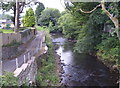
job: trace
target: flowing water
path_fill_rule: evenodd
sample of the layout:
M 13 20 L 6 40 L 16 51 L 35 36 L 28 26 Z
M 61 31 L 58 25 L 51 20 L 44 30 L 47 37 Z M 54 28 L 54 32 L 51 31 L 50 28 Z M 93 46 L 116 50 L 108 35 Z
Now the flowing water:
M 61 59 L 63 66 L 64 73 L 62 75 L 62 79 L 63 77 L 62 83 L 69 86 L 98 86 L 102 87 L 107 86 L 112 86 L 112 88 L 116 87 L 114 86 L 119 86 L 116 83 L 118 76 L 117 74 L 110 71 L 103 63 L 99 61 L 96 57 L 85 54 L 78 54 L 73 52 L 73 46 L 74 44 L 70 42 L 60 34 L 52 34 L 52 38 L 53 44 L 54 42 L 56 46 L 57 44 L 56 52 L 61 56 L 60 60 Z

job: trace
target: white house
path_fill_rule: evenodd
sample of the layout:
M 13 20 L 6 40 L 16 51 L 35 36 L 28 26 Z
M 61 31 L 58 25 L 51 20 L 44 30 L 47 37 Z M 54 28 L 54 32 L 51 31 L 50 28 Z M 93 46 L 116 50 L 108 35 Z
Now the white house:
M 9 27 L 9 28 L 13 28 L 14 27 L 14 23 L 10 20 L 9 20 L 4 19 L 0 20 L 0 28 L 3 29 Z

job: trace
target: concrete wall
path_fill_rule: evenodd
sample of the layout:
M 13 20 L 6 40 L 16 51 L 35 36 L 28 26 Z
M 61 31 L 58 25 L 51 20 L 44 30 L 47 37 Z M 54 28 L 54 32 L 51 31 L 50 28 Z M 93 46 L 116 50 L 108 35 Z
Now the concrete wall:
M 2 33 L 2 44 L 5 45 L 12 43 L 13 41 L 20 42 L 21 42 L 21 34 L 19 33 Z
M 28 62 L 24 63 L 21 67 L 16 69 L 14 72 L 14 76 L 17 77 L 18 77 L 19 85 L 23 85 L 21 84 L 25 83 L 25 81 L 28 83 L 35 83 L 35 79 L 37 72 L 37 64 L 35 58 L 36 57 L 31 57 L 31 58 Z
M 31 30 L 27 29 L 25 30 L 19 33 L 21 33 L 21 42 L 24 43 L 28 42 L 28 41 L 36 35 L 36 30 L 32 29 Z
M 25 43 L 35 36 L 36 34 L 36 30 L 34 29 L 27 29 L 19 33 L 0 33 L 0 36 L 2 36 L 2 39 L 0 39 L 0 43 L 3 45 L 1 46 L 6 45 L 12 43 L 14 41 L 15 41 L 19 43 Z
M 6 60 L 4 59 L 10 59 L 14 58 L 19 55 L 22 53 L 20 52 L 24 52 L 26 48 L 25 47 L 24 45 L 19 45 L 21 46 L 12 46 L 6 47 L 2 47 L 2 59 Z
M 10 59 L 15 57 L 20 54 L 20 53 L 25 51 L 25 49 L 24 44 L 28 42 L 30 39 L 34 38 L 36 34 L 36 30 L 34 29 L 29 29 L 25 30 L 23 32 L 17 33 L 10 33 L 4 34 L 6 33 L 0 33 L 0 37 L 1 35 L 0 39 L 1 49 L 0 53 L 2 54 L 1 57 L 2 55 L 2 59 Z M 6 45 L 13 43 L 13 41 L 15 41 L 19 43 L 23 43 L 21 45 L 17 45 L 16 47 L 16 45 L 8 46 Z

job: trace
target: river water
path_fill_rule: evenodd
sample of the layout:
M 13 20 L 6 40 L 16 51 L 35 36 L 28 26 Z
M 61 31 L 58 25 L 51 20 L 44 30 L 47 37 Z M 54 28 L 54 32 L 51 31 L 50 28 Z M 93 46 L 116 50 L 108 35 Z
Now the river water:
M 60 34 L 52 34 L 52 38 L 53 44 L 54 42 L 56 46 L 57 44 L 56 53 L 62 57 L 60 58 L 63 65 L 63 70 L 64 72 L 61 77 L 63 78 L 62 83 L 68 86 L 97 86 L 101 87 L 101 88 L 105 86 L 109 87 L 112 86 L 112 88 L 116 88 L 115 86 L 119 87 L 118 86 L 116 83 L 117 79 L 118 79 L 118 75 L 114 72 L 111 72 L 103 63 L 99 61 L 96 57 L 85 54 L 78 54 L 73 52 L 73 43 L 69 42 L 65 37 L 64 39 L 64 36 Z

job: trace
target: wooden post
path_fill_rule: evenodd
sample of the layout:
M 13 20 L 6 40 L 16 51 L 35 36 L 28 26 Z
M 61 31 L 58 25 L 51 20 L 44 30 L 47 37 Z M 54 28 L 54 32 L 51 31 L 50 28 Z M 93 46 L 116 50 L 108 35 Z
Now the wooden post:
M 28 52 L 28 60 L 30 60 L 30 52 Z
M 18 58 L 16 58 L 16 70 L 18 67 Z
M 3 71 L 2 73 L 3 69 L 2 64 L 2 59 L 0 59 L 0 75 L 2 75 Z
M 26 58 L 24 54 L 24 63 L 26 63 Z

